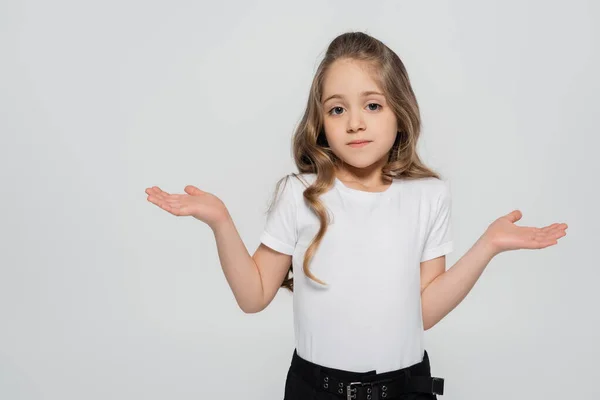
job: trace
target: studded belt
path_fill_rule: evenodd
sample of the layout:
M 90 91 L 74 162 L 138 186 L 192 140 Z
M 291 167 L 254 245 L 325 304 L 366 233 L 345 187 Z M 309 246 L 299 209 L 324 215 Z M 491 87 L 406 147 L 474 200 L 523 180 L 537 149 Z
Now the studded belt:
M 350 400 L 391 400 L 403 394 L 412 393 L 422 393 L 443 395 L 444 389 L 444 379 L 430 376 L 429 369 L 429 359 L 426 351 L 424 357 L 423 366 L 417 365 L 389 373 L 378 374 L 374 371 L 355 374 L 323 367 L 300 358 L 294 349 L 293 359 L 291 369 L 304 381 L 319 392 L 328 392 L 341 399 Z
M 444 382 L 444 378 L 421 376 L 411 376 L 407 374 L 400 378 L 393 379 L 391 378 L 380 380 L 353 382 L 339 380 L 336 377 L 325 374 L 321 374 L 322 390 L 337 395 L 341 398 L 349 400 L 375 400 L 393 398 L 408 393 L 426 393 L 443 395 Z

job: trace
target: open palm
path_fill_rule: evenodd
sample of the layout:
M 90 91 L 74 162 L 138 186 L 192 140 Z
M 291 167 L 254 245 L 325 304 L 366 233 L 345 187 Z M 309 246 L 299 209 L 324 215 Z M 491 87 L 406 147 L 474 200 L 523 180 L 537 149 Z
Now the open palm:
M 193 185 L 187 185 L 184 190 L 186 194 L 171 194 L 162 190 L 158 187 L 154 186 L 145 190 L 148 201 L 158 206 L 164 210 L 176 216 L 192 216 L 206 223 L 212 227 L 228 217 L 228 211 L 224 203 L 216 196 L 208 192 L 203 191 Z
M 513 224 L 522 218 L 522 214 L 519 210 L 515 210 L 510 213 L 499 218 L 492 223 L 487 229 L 484 236 L 489 243 L 491 243 L 497 253 L 510 250 L 525 249 L 540 249 L 557 244 L 558 239 L 566 235 L 567 224 L 563 223 L 554 223 L 543 228 L 520 226 Z

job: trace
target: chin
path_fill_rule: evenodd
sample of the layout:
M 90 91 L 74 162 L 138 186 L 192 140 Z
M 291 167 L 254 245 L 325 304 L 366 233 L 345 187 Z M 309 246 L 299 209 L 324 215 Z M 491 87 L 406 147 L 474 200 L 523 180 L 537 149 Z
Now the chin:
M 370 166 L 378 162 L 381 159 L 363 158 L 351 157 L 353 158 L 342 158 L 343 162 L 355 168 L 365 168 Z

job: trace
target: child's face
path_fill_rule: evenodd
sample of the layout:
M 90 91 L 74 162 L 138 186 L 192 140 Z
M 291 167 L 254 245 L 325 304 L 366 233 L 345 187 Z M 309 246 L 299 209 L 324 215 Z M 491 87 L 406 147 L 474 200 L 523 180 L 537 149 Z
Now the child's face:
M 338 60 L 332 64 L 324 79 L 321 103 L 323 108 L 324 128 L 327 140 L 333 153 L 345 162 L 356 168 L 377 167 L 382 167 L 387 161 L 388 154 L 395 140 L 397 132 L 397 121 L 383 94 L 361 94 L 370 91 L 383 93 L 360 62 L 352 60 Z M 352 146 L 348 143 L 354 140 L 369 140 L 369 144 L 358 146 Z M 342 97 L 329 98 L 336 94 Z

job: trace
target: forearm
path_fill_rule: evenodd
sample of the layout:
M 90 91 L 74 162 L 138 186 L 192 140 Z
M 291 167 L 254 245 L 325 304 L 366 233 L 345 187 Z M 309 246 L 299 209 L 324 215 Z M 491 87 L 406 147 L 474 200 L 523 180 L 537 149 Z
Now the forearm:
M 421 295 L 422 309 L 424 329 L 426 330 L 434 326 L 459 304 L 463 300 L 473 287 L 495 254 L 488 242 L 482 236 L 452 267 L 440 275 L 427 286 L 423 291 Z
M 247 249 L 240 236 L 230 215 L 226 219 L 212 228 L 216 241 L 217 248 L 220 261 L 224 274 L 229 285 L 240 308 L 245 312 L 254 312 L 261 308 L 264 296 L 260 274 L 257 266 Z

